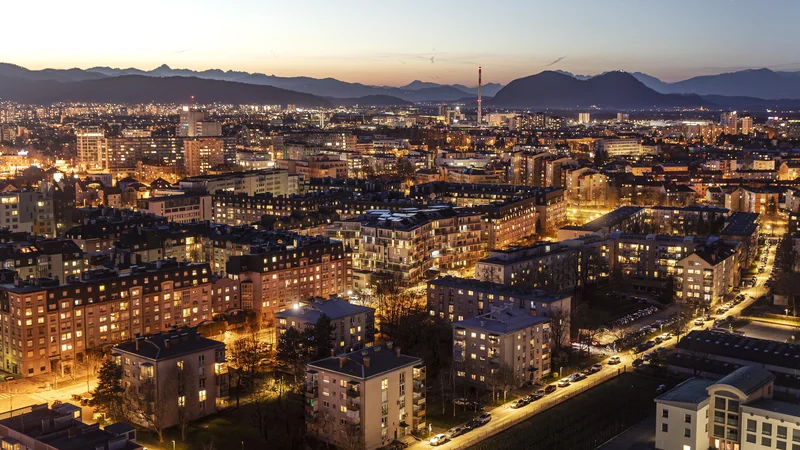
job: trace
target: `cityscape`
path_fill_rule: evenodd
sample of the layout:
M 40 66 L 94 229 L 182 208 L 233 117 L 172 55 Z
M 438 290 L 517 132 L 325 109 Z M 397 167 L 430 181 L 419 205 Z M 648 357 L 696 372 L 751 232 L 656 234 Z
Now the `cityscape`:
M 451 12 L 434 2 L 402 43 L 371 37 L 393 14 L 397 24 L 415 20 L 409 9 L 426 6 L 418 2 L 347 12 L 322 3 L 302 19 L 276 6 L 275 30 L 248 29 L 265 7 L 200 3 L 219 21 L 198 20 L 194 41 L 179 49 L 147 35 L 123 53 L 109 43 L 73 42 L 69 48 L 49 29 L 2 58 L 0 73 L 0 445 L 3 450 L 457 449 L 650 450 L 800 450 L 800 63 L 788 31 L 774 31 L 771 50 L 763 53 L 742 41 L 773 26 L 749 5 L 725 2 L 731 14 L 707 25 L 714 30 L 750 26 L 732 39 L 743 53 L 679 36 L 666 43 L 636 20 L 657 15 L 675 22 L 676 10 L 620 0 L 615 14 L 587 1 L 585 14 L 558 5 L 520 4 L 518 17 L 508 18 L 509 29 L 534 19 L 548 22 L 575 13 L 575 35 L 536 51 L 512 41 L 498 49 L 471 35 L 437 44 L 449 16 L 486 32 L 475 4 Z M 614 32 L 585 29 L 600 22 L 642 32 L 642 41 L 602 47 Z M 336 24 L 343 16 L 367 20 L 360 34 L 344 35 Z M 119 24 L 143 20 L 156 27 L 166 19 L 133 13 Z M 216 40 L 227 32 L 243 42 L 221 48 Z M 800 6 L 778 1 L 785 10 L 775 29 Z M 509 42 L 538 31 L 507 30 Z M 199 26 L 218 22 L 217 32 Z

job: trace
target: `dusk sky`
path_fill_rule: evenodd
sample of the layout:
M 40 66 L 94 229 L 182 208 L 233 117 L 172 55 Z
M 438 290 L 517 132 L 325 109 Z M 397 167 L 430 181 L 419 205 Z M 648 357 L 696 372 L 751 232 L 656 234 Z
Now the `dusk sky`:
M 343 1 L 147 0 L 125 3 L 90 0 L 65 1 L 47 0 L 5 3 L 4 36 L 6 40 L 0 60 L 34 69 L 104 66 L 150 69 L 165 63 L 174 68 L 239 70 L 287 76 L 335 77 L 342 80 L 372 84 L 401 85 L 416 80 L 475 85 L 475 67 L 484 67 L 484 82 L 504 82 L 550 69 L 559 69 L 586 75 L 614 69 L 645 72 L 671 82 L 697 75 L 764 67 L 776 70 L 800 70 L 800 51 L 794 31 L 800 12 L 800 1 L 678 0 L 536 1 L 532 0 L 458 1 L 416 0 L 394 1 Z

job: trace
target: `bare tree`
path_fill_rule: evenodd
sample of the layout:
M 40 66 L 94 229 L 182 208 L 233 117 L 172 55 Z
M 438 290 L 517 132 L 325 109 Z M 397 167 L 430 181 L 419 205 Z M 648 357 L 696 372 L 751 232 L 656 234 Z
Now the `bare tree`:
M 570 316 L 561 309 L 552 309 L 550 315 L 551 320 L 549 324 L 550 334 L 550 340 L 552 347 L 552 359 L 555 361 L 562 361 L 565 355 L 563 349 L 567 346 L 569 342 Z
M 251 423 L 258 431 L 260 436 L 265 442 L 269 442 L 270 432 L 274 427 L 275 422 L 277 418 L 271 405 L 274 401 L 274 395 L 262 387 L 262 388 L 255 391 L 251 399 L 252 411 L 249 418 Z
M 177 399 L 168 399 L 164 391 L 168 391 L 167 386 L 162 386 L 162 389 L 158 389 L 155 381 L 147 381 L 136 387 L 133 385 L 129 386 L 123 397 L 124 409 L 129 421 L 149 429 L 158 435 L 159 442 L 163 442 L 163 434 L 165 429 L 171 425 L 168 421 L 169 401 L 177 401 Z M 174 381 L 178 381 L 175 377 Z

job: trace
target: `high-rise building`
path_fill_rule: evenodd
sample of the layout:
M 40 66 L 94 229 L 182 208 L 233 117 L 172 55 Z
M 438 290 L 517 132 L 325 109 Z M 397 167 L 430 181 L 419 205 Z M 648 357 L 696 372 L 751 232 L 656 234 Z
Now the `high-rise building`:
M 184 148 L 184 164 L 187 177 L 203 175 L 207 173 L 213 167 L 224 164 L 224 144 L 222 140 L 211 138 L 197 138 L 193 139 L 186 139 L 183 144 Z
M 729 111 L 721 114 L 720 119 L 720 124 L 724 129 L 724 133 L 731 135 L 738 134 L 738 115 L 736 111 Z
M 104 132 L 100 127 L 90 127 L 76 132 L 77 142 L 77 150 L 78 162 L 87 169 L 103 169 L 107 168 L 107 147 Z
M 200 135 L 198 132 L 199 124 L 206 120 L 206 112 L 201 110 L 196 110 L 189 106 L 183 106 L 180 113 L 180 123 L 177 132 L 178 136 L 187 137 L 194 137 Z
M 585 124 L 590 122 L 590 113 L 586 112 L 580 112 L 578 118 L 578 122 L 581 124 Z
M 753 117 L 749 116 L 743 116 L 740 121 L 741 128 L 740 129 L 740 134 L 747 135 L 751 134 L 753 127 Z
M 617 115 L 617 122 L 627 122 L 630 120 L 630 116 L 629 113 L 618 112 Z

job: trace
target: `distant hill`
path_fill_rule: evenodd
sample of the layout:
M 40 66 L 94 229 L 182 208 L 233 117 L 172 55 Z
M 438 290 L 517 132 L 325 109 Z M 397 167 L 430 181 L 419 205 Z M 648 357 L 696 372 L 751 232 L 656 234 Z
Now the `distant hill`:
M 78 81 L 90 79 L 97 79 L 105 77 L 102 74 L 94 73 L 75 68 L 73 69 L 54 69 L 32 70 L 16 65 L 5 63 L 0 63 L 0 77 L 8 77 L 29 80 L 51 80 L 65 82 Z
M 462 85 L 445 85 L 417 80 L 403 87 L 377 86 L 346 82 L 332 78 L 292 77 L 281 77 L 259 73 L 252 73 L 237 71 L 224 71 L 217 69 L 198 71 L 186 69 L 173 69 L 165 64 L 150 71 L 143 71 L 135 68 L 117 69 L 106 67 L 93 67 L 86 71 L 109 76 L 132 75 L 142 75 L 158 77 L 171 76 L 193 77 L 271 86 L 325 97 L 349 99 L 375 95 L 391 96 L 414 102 L 443 101 L 453 101 L 466 95 L 477 95 L 477 87 L 468 88 Z M 487 83 L 483 88 L 483 95 L 492 96 L 503 86 L 495 83 Z
M 777 72 L 767 69 L 758 69 L 695 77 L 674 83 L 667 84 L 667 92 L 695 93 L 705 95 L 746 96 L 767 99 L 800 99 L 800 72 Z
M 469 87 L 460 84 L 448 85 L 443 85 L 431 82 L 425 82 L 418 80 L 416 80 L 405 86 L 400 87 L 399 89 L 408 90 L 418 90 L 426 88 L 433 88 L 447 86 L 454 88 L 469 94 L 477 95 L 477 86 L 473 87 Z M 491 97 L 497 93 L 504 86 L 498 83 L 490 83 L 482 85 L 482 95 Z
M 630 74 L 623 72 L 610 72 L 584 80 L 579 80 L 569 75 L 552 71 L 546 71 L 538 74 L 512 81 L 494 96 L 491 105 L 501 107 L 524 107 L 561 108 L 565 109 L 595 107 L 625 109 L 638 109 L 707 106 L 711 103 L 696 95 L 661 94 L 646 86 Z
M 14 77 L 0 76 L 0 98 L 23 103 L 41 104 L 76 101 L 85 102 L 134 103 L 159 102 L 164 103 L 183 103 L 193 95 L 201 103 L 220 103 L 243 104 L 252 103 L 285 105 L 290 103 L 306 107 L 320 106 L 325 107 L 332 106 L 328 100 L 308 94 L 267 86 L 258 86 L 250 84 L 185 77 L 171 77 L 161 78 L 138 75 L 126 75 L 113 77 L 103 77 L 98 79 L 67 82 L 48 80 L 28 80 Z
M 384 95 L 369 95 L 369 96 L 347 99 L 328 98 L 333 106 L 353 106 L 357 105 L 362 106 L 406 106 L 413 105 L 413 103 L 396 97 Z

